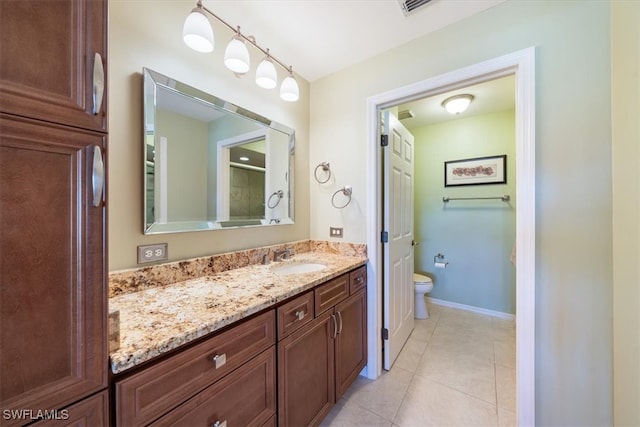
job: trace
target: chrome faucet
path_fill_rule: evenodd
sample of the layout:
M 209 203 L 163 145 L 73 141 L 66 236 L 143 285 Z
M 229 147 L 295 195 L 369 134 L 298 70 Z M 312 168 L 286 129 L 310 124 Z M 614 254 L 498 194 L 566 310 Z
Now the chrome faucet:
M 264 265 L 268 265 L 270 262 L 269 254 L 267 253 L 263 255 L 262 260 L 262 264 Z
M 288 249 L 275 250 L 274 253 L 274 260 L 276 261 L 280 261 L 284 260 L 289 259 L 293 256 L 293 249 L 291 248 L 286 248 Z

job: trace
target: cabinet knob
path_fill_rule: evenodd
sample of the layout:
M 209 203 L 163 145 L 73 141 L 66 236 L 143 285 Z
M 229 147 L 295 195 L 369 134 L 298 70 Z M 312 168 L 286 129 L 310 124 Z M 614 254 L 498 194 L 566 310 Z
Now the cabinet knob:
M 220 368 L 226 364 L 226 352 L 222 354 L 216 355 L 212 357 L 212 362 L 213 360 L 216 369 Z M 226 422 L 225 420 L 225 424 L 226 426 Z
M 364 278 L 361 276 L 360 276 L 356 278 L 356 282 L 359 284 L 362 284 L 364 282 Z
M 303 311 L 297 311 L 296 313 L 295 311 L 295 316 L 297 319 L 298 320 L 303 320 L 305 316 L 306 313 Z
M 225 420 L 223 421 L 217 421 L 211 426 L 214 427 L 227 427 L 227 421 Z

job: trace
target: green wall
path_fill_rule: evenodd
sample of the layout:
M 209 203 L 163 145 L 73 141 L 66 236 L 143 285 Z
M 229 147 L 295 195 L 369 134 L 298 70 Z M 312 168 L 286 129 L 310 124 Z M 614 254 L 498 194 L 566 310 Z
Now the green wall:
M 515 314 L 515 266 L 509 261 L 515 240 L 515 119 L 514 110 L 501 112 L 461 119 L 419 128 L 412 131 L 415 138 L 415 228 L 416 238 L 421 244 L 415 248 L 415 271 L 431 277 L 435 283 L 430 297 L 504 313 Z M 507 184 L 502 184 L 444 187 L 444 161 L 499 155 L 507 154 Z M 442 203 L 442 197 L 492 197 L 506 195 L 512 197 L 509 203 L 498 200 L 451 201 L 447 203 Z M 436 253 L 442 253 L 449 263 L 446 269 L 435 269 L 433 261 Z
M 468 66 L 533 46 L 536 53 L 535 86 L 536 215 L 535 320 L 535 386 L 536 424 L 542 426 L 603 426 L 612 424 L 612 317 L 613 262 L 612 255 L 611 17 L 611 3 L 607 1 L 529 1 L 509 0 L 483 12 L 314 82 L 311 88 L 310 166 L 328 160 L 337 182 L 351 184 L 355 192 L 350 212 L 334 212 L 327 203 L 323 187 L 311 185 L 311 238 L 324 237 L 329 226 L 344 227 L 345 238 L 355 242 L 366 242 L 368 217 L 351 214 L 360 206 L 367 206 L 368 167 L 361 154 L 367 152 L 367 99 L 374 96 Z

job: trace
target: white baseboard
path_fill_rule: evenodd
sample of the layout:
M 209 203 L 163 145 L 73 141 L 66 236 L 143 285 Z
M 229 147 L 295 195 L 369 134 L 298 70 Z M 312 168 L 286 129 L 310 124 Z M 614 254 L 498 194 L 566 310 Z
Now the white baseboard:
M 430 297 L 426 297 L 426 301 L 431 302 L 432 304 L 444 306 L 459 309 L 476 313 L 509 320 L 515 320 L 516 316 L 512 314 L 482 308 L 458 303 L 448 301 L 434 298 Z

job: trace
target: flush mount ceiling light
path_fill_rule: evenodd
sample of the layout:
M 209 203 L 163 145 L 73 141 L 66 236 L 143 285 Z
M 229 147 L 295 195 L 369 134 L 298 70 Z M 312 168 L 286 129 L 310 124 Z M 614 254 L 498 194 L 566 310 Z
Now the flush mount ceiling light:
M 469 94 L 462 94 L 460 95 L 456 95 L 445 99 L 442 103 L 443 108 L 451 114 L 459 114 L 465 111 L 474 98 L 474 96 Z
M 183 28 L 183 39 L 186 45 L 199 52 L 207 53 L 214 51 L 214 37 L 213 30 L 205 12 L 233 31 L 235 35 L 225 49 L 224 64 L 239 77 L 247 73 L 250 68 L 250 57 L 246 41 L 266 55 L 260 63 L 256 70 L 256 85 L 268 89 L 275 88 L 279 82 L 275 66 L 277 64 L 287 71 L 289 75 L 283 80 L 280 90 L 280 95 L 283 100 L 291 102 L 299 100 L 299 88 L 297 82 L 293 76 L 292 66 L 287 66 L 271 54 L 268 49 L 264 49 L 258 45 L 253 37 L 242 34 L 239 25 L 236 29 L 203 5 L 202 0 L 198 0 L 197 5 L 186 18 Z

